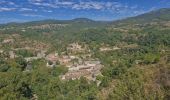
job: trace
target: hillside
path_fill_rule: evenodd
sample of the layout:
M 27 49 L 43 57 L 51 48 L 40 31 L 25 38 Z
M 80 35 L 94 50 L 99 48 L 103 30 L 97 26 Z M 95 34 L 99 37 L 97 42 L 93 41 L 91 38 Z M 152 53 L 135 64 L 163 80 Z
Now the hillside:
M 145 100 L 169 100 L 170 96 L 170 57 L 169 53 L 170 47 L 170 25 L 169 21 L 170 19 L 169 14 L 170 10 L 168 9 L 162 9 L 122 20 L 112 22 L 96 21 L 84 18 L 80 18 L 71 20 L 49 20 L 37 21 L 22 23 L 10 23 L 5 25 L 1 25 L 0 30 L 0 99 L 3 100 L 76 100 Z
M 163 22 L 170 21 L 170 8 L 164 8 L 156 10 L 146 13 L 144 13 L 144 14 L 133 17 L 128 18 L 121 20 L 115 21 L 111 24 L 115 25 L 119 25 L 123 24 L 121 25 L 130 24 L 145 24 L 155 22 Z
M 107 24 L 107 22 L 103 21 L 96 21 L 86 18 L 75 18 L 77 19 L 67 20 L 58 20 L 50 19 L 38 21 L 27 22 L 23 23 L 18 23 L 12 22 L 14 23 L 1 24 L 0 27 L 22 27 L 39 25 L 48 24 L 71 24 L 75 25 L 80 23 L 84 25 L 93 26 L 99 26 L 103 24 Z

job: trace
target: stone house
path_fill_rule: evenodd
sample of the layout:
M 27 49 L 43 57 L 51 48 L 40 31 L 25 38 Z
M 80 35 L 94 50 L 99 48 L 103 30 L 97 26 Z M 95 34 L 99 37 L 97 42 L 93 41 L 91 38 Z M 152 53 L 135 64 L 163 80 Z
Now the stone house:
M 9 51 L 9 58 L 12 59 L 16 58 L 17 57 L 13 51 Z
M 13 43 L 14 41 L 14 39 L 5 39 L 5 41 L 4 39 L 2 43 Z
M 55 66 L 57 61 L 58 61 L 58 57 L 59 58 L 57 53 L 52 53 L 48 55 L 44 58 L 47 60 L 47 65 L 46 63 L 47 67 L 51 67 Z M 50 62 L 50 63 L 49 64 L 49 62 Z

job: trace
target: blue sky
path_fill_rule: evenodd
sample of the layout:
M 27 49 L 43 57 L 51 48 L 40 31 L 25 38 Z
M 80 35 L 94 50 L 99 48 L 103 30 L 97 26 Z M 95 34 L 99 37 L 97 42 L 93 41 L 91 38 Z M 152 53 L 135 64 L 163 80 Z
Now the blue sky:
M 88 18 L 96 20 L 115 20 L 137 15 L 157 9 L 162 8 L 170 8 L 170 0 L 0 0 L 0 23 L 17 22 L 21 22 L 37 20 L 50 19 L 57 19 L 61 20 L 79 18 Z

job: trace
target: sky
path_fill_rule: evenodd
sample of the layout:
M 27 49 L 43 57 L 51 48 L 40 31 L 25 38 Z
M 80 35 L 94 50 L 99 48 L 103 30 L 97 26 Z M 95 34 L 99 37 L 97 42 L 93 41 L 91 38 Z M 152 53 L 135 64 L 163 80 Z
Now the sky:
M 24 22 L 31 21 L 48 19 L 67 20 L 77 18 L 87 18 L 95 20 L 103 20 L 107 21 L 121 19 L 128 17 L 134 16 L 148 12 L 154 10 L 162 8 L 170 8 L 170 0 L 0 0 L 0 23 L 19 22 Z

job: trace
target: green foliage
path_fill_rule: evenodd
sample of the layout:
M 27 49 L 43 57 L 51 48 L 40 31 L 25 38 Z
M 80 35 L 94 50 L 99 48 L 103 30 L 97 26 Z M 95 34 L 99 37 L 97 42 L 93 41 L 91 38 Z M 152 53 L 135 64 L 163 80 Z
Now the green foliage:
M 21 57 L 17 58 L 15 60 L 18 65 L 17 67 L 21 69 L 22 71 L 26 68 L 27 64 L 27 62 L 25 61 L 26 60 Z
M 49 66 L 50 65 L 53 65 L 53 62 L 52 61 L 48 61 Z
M 163 100 L 163 94 L 161 90 L 160 91 L 158 87 L 153 87 L 147 88 L 147 84 L 148 80 L 147 80 L 149 76 L 145 76 L 143 71 L 140 70 L 135 68 L 134 70 L 134 68 L 129 70 L 125 73 L 125 74 L 121 76 L 121 81 L 119 81 L 115 87 L 112 92 L 109 96 L 109 99 L 114 98 L 117 100 L 127 99 L 130 100 L 140 100 L 147 99 L 154 100 L 156 99 Z M 148 84 L 149 86 L 149 83 Z
M 147 64 L 157 63 L 159 61 L 160 57 L 160 55 L 158 54 L 154 54 L 148 53 L 150 54 L 145 54 L 144 57 L 144 63 Z
M 23 57 L 31 57 L 35 55 L 30 51 L 28 50 L 19 50 L 15 53 L 18 55 L 21 55 Z
M 57 76 L 65 74 L 68 70 L 68 68 L 64 66 L 59 66 L 61 65 L 54 67 L 51 74 L 54 76 Z
M 4 72 L 9 71 L 7 70 L 11 67 L 8 65 L 7 65 L 4 64 L 0 66 L 0 72 Z

